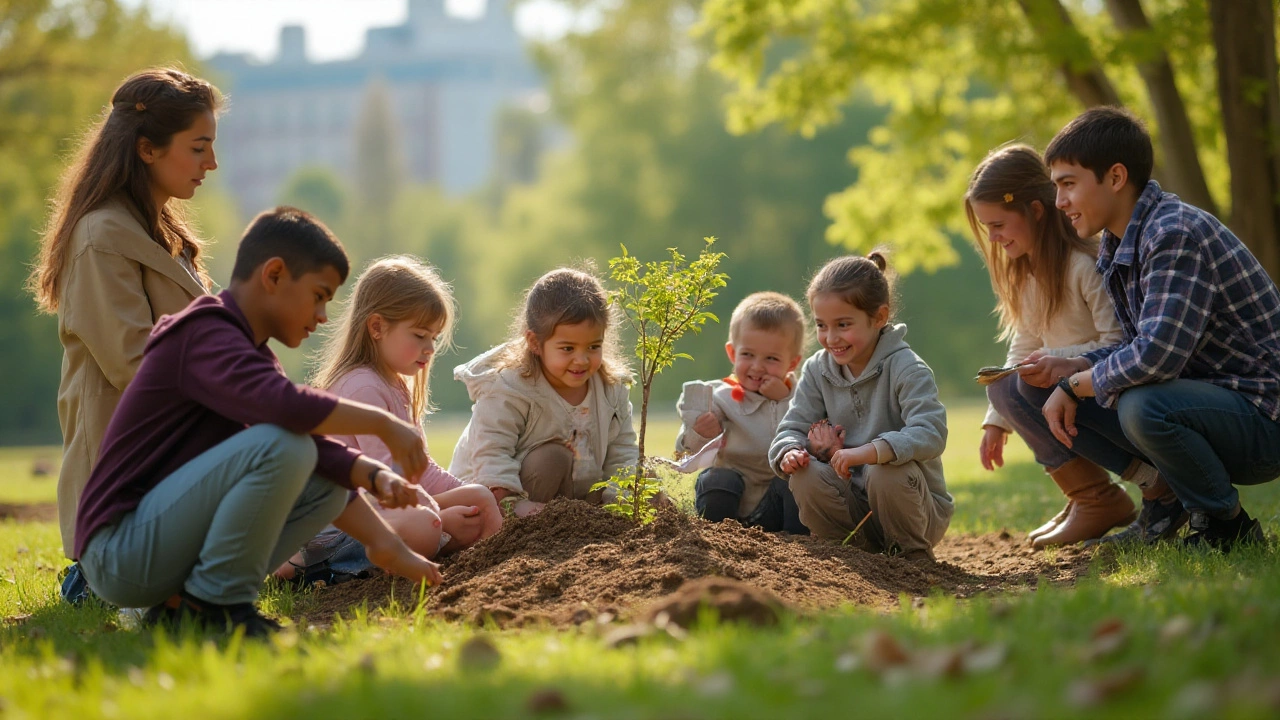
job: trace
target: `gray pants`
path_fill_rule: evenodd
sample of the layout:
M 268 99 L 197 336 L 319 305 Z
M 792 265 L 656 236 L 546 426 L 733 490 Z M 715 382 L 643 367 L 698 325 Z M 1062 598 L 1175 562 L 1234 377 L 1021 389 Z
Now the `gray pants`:
M 149 491 L 134 511 L 94 533 L 79 561 L 92 590 L 105 600 L 123 607 L 154 606 L 181 590 L 213 604 L 254 603 L 267 572 L 279 566 L 345 509 L 348 491 L 313 474 L 318 454 L 313 439 L 268 424 L 246 429 L 188 462 Z
M 871 516 L 850 543 L 870 552 L 906 552 L 920 550 L 932 555 L 932 547 L 942 540 L 951 519 L 929 491 L 922 468 L 915 461 L 899 465 L 866 465 L 850 480 L 840 478 L 831 466 L 811 458 L 807 467 L 799 470 L 791 476 L 789 484 L 798 506 L 801 521 L 814 536 L 843 541 L 870 511 Z

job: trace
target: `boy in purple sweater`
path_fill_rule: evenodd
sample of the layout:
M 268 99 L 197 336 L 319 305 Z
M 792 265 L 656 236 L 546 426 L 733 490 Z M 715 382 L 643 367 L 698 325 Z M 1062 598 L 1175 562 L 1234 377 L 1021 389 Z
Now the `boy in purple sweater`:
M 439 582 L 438 566 L 409 550 L 352 488 L 366 488 L 387 508 L 418 503 L 413 487 L 386 466 L 323 436 L 331 434 L 377 435 L 410 477 L 427 467 L 425 447 L 417 429 L 384 411 L 290 382 L 266 342 L 271 338 L 295 348 L 326 318 L 325 307 L 348 274 L 349 264 L 341 244 L 321 223 L 300 210 L 281 207 L 256 217 L 241 240 L 228 290 L 196 299 L 183 312 L 161 318 L 154 327 L 137 375 L 124 394 L 107 429 L 100 456 L 79 502 L 74 551 L 92 590 L 105 600 L 126 607 L 152 607 L 147 620 L 172 622 L 188 615 L 201 625 L 244 627 L 247 636 L 263 636 L 280 626 L 257 612 L 254 603 L 266 574 L 339 515 L 349 501 L 367 505 L 345 531 L 363 542 L 373 563 L 415 581 Z

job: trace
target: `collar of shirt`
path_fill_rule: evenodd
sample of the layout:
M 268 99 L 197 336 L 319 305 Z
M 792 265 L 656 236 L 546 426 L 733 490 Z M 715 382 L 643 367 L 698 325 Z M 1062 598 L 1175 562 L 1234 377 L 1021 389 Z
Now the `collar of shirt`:
M 1156 180 L 1149 180 L 1140 196 L 1129 221 L 1123 238 L 1118 238 L 1109 230 L 1103 229 L 1098 265 L 1099 270 L 1111 264 L 1130 266 L 1134 264 L 1142 231 L 1150 215 L 1162 198 L 1164 193 Z

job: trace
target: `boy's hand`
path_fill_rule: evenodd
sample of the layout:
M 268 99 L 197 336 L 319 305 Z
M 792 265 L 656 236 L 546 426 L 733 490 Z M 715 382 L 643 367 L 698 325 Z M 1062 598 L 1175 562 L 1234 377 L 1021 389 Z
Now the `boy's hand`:
M 828 420 L 824 419 L 812 425 L 808 434 L 809 448 L 813 456 L 824 462 L 829 462 L 834 452 L 844 447 L 845 431 L 843 427 L 838 425 L 831 425 Z
M 401 477 L 388 470 L 379 470 L 375 476 L 371 491 L 383 508 L 392 509 L 410 506 L 417 506 L 419 502 L 418 488 Z
M 1079 358 L 1061 358 L 1047 355 L 1040 351 L 1035 351 L 1023 362 L 1032 363 L 1018 369 L 1017 372 L 1024 382 L 1035 387 L 1044 388 L 1052 387 L 1060 377 L 1068 377 L 1083 369 L 1081 365 L 1086 362 Z
M 366 554 L 373 564 L 388 573 L 406 578 L 415 584 L 425 581 L 428 586 L 438 586 L 442 580 L 438 565 L 413 551 L 401 541 L 381 547 L 366 546 Z
M 791 475 L 800 469 L 809 466 L 810 454 L 803 449 L 795 448 L 786 452 L 780 464 L 780 469 L 784 474 Z
M 393 459 L 407 478 L 418 478 L 427 467 L 429 462 L 424 441 L 417 428 L 388 414 L 383 431 L 379 436 L 391 453 Z
M 996 467 L 1003 467 L 1003 447 L 1007 443 L 1008 435 L 1003 429 L 995 425 L 987 425 L 984 429 L 984 434 L 980 444 L 980 458 L 982 465 L 986 470 L 991 471 Z
M 830 464 L 840 477 L 846 479 L 851 477 L 851 469 L 856 466 L 875 464 L 876 458 L 876 452 L 873 444 L 868 444 L 855 448 L 847 448 L 836 451 L 832 456 Z
M 1055 389 L 1043 407 L 1042 412 L 1047 421 L 1052 434 L 1067 448 L 1072 448 L 1072 438 L 1079 433 L 1074 422 L 1077 409 L 1077 404 L 1067 396 L 1061 388 Z
M 759 393 L 770 400 L 779 401 L 788 397 L 791 391 L 789 387 L 784 380 L 773 376 L 768 376 L 761 384 L 759 388 Z
M 704 438 L 714 438 L 720 435 L 723 431 L 722 425 L 714 413 L 710 412 L 705 412 L 697 417 L 692 428 L 695 433 Z

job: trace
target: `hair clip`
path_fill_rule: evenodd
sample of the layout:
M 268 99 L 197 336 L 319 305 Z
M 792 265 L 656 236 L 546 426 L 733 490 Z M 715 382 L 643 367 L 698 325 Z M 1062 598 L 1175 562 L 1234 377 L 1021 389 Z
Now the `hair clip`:
M 1011 193 L 1004 193 L 1003 199 L 1005 203 L 1011 203 L 1014 199 L 1014 195 Z
M 143 112 L 147 109 L 143 102 L 140 101 L 135 104 L 135 109 L 139 112 Z

